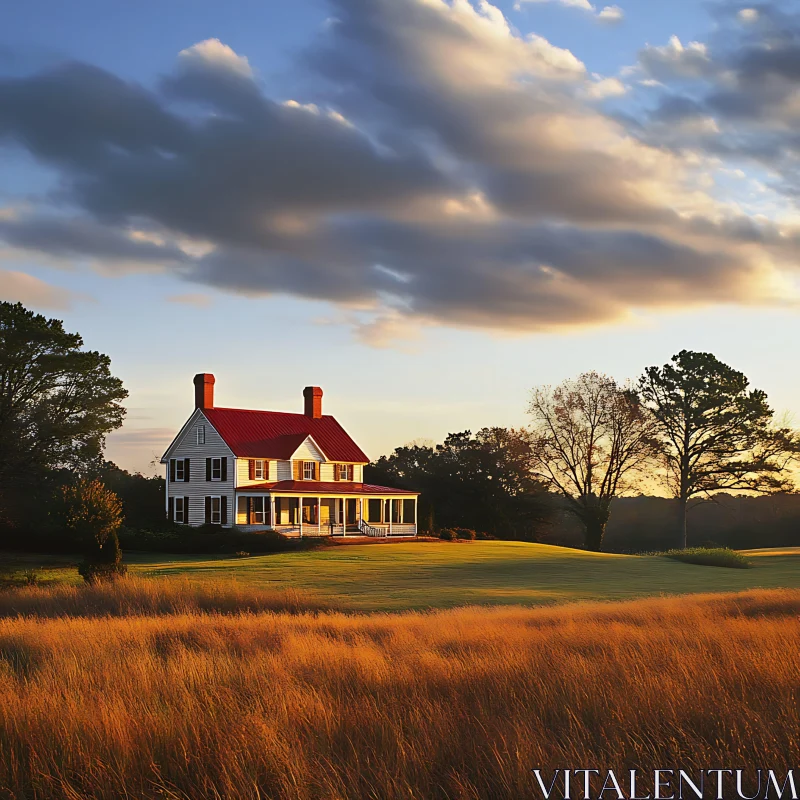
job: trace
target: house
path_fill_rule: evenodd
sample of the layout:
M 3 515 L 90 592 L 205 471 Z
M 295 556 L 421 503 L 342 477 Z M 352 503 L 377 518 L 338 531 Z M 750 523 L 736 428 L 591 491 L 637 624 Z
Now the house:
M 191 526 L 211 524 L 253 531 L 272 530 L 289 535 L 327 535 L 416 536 L 418 493 L 363 483 L 363 468 L 370 460 L 333 416 L 322 414 L 322 390 L 318 387 L 304 388 L 304 413 L 292 413 L 215 407 L 214 400 L 215 376 L 205 373 L 194 376 L 195 409 L 160 461 L 166 465 L 167 489 L 166 509 L 169 520 Z

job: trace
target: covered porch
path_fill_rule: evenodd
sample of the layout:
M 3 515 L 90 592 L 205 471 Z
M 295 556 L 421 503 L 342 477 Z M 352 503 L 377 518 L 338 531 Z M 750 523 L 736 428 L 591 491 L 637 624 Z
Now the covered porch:
M 387 494 L 379 496 L 374 494 L 350 496 L 314 495 L 307 493 L 253 492 L 244 487 L 237 492 L 236 525 L 245 529 L 273 530 L 287 536 L 325 536 L 409 537 L 417 535 L 417 494 L 408 492 Z

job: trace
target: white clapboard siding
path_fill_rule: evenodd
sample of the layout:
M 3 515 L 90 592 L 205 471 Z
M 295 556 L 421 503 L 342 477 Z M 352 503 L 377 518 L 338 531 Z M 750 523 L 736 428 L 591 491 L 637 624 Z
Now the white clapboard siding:
M 328 462 L 324 462 L 320 464 L 320 480 L 324 482 L 331 482 L 335 480 L 334 471 L 334 463 Z
M 359 483 L 363 483 L 363 465 L 357 463 L 354 467 L 354 482 Z
M 292 465 L 292 461 L 278 461 L 276 464 L 276 480 L 280 481 L 293 479 Z
M 257 479 L 251 480 L 249 477 L 249 463 L 251 459 L 243 458 L 237 459 L 237 487 L 245 487 L 250 485 L 276 481 L 277 479 L 277 464 L 274 460 L 272 461 L 265 459 L 267 468 L 264 479 Z
M 314 461 L 324 461 L 324 456 L 314 443 L 312 439 L 309 436 L 298 448 L 293 455 L 293 460 Z
M 228 527 L 232 525 L 234 510 L 234 480 L 236 473 L 235 459 L 231 450 L 207 419 L 201 412 L 195 412 L 194 417 L 171 447 L 167 455 L 171 459 L 190 459 L 190 480 L 186 482 L 179 481 L 172 484 L 169 480 L 169 463 L 167 463 L 167 497 L 189 497 L 189 525 L 198 526 L 205 523 L 205 496 L 226 496 L 228 507 Z M 226 481 L 206 481 L 206 461 L 208 457 L 228 459 Z M 197 444 L 196 425 L 203 425 L 205 429 L 205 444 Z

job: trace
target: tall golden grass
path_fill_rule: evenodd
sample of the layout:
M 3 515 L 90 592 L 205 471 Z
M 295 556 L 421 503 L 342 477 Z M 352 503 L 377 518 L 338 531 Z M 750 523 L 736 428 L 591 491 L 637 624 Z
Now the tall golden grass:
M 0 602 L 0 797 L 22 798 L 488 798 L 538 797 L 531 768 L 699 768 L 760 766 L 782 770 L 793 765 L 799 751 L 797 663 L 799 591 L 767 591 L 531 610 L 512 607 L 366 616 L 327 611 L 298 595 L 289 609 L 263 610 L 258 592 L 215 587 L 224 614 L 206 610 L 199 587 L 183 586 L 184 604 L 164 600 L 174 589 L 126 581 L 112 587 L 51 593 L 27 590 Z M 134 612 L 119 617 L 120 604 L 129 591 Z

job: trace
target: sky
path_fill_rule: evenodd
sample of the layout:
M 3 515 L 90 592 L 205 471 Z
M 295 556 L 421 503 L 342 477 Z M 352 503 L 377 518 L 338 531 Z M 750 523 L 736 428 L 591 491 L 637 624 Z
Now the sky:
M 462 0 L 144 0 L 134 3 L 32 0 L 5 8 L 0 29 L 0 297 L 62 319 L 89 347 L 107 353 L 129 392 L 124 428 L 108 437 L 108 456 L 125 468 L 147 473 L 192 409 L 194 373 L 215 373 L 217 405 L 300 412 L 304 385 L 321 385 L 324 405 L 374 459 L 411 440 L 441 441 L 448 432 L 525 424 L 529 390 L 594 369 L 627 380 L 683 349 L 711 351 L 765 389 L 778 413 L 800 412 L 798 281 L 800 155 L 800 16 L 790 3 L 545 0 L 494 3 Z

